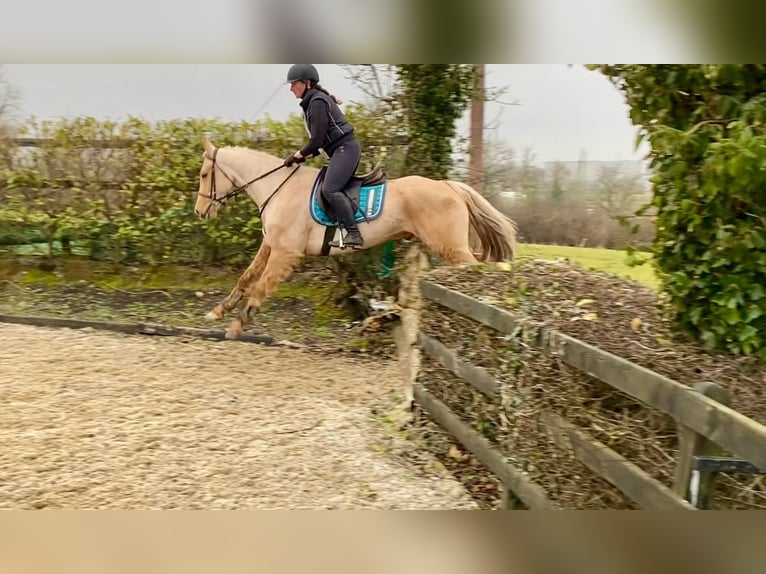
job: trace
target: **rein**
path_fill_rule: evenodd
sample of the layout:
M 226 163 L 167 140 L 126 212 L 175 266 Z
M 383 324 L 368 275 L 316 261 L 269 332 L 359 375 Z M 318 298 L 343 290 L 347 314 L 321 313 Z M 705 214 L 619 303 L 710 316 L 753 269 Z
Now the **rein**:
M 205 156 L 212 161 L 213 165 L 211 172 L 211 188 L 210 195 L 198 194 L 200 196 L 211 200 L 211 204 L 208 205 L 206 212 L 209 210 L 213 202 L 223 205 L 229 199 L 238 195 L 247 189 L 250 185 L 275 173 L 286 166 L 282 165 L 256 177 L 245 183 L 238 186 L 234 180 L 217 163 L 216 157 L 218 152 L 218 147 L 213 151 L 213 157 Z M 220 171 L 232 185 L 232 189 L 220 198 L 216 196 L 215 172 L 216 168 Z M 297 165 L 296 167 L 268 197 L 260 208 L 261 217 L 266 206 L 269 202 L 276 194 L 295 173 L 301 165 Z

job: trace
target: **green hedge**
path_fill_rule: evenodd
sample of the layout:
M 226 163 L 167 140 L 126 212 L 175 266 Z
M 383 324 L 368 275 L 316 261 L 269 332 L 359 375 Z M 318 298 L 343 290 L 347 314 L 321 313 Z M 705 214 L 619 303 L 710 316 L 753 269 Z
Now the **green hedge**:
M 677 325 L 713 348 L 721 348 L 737 354 L 756 354 L 766 358 L 766 94 L 766 65 L 605 65 L 598 68 L 625 93 L 633 123 L 643 127 L 642 134 L 651 144 L 651 166 L 655 173 L 653 205 L 657 211 L 657 232 L 654 244 L 654 257 Z
M 300 147 L 307 136 L 300 116 L 294 115 L 283 123 L 269 119 L 255 123 L 189 119 L 152 123 L 133 117 L 122 123 L 83 118 L 56 122 L 31 119 L 20 129 L 20 137 L 36 137 L 48 142 L 38 148 L 13 148 L 13 142 L 2 144 L 0 175 L 0 228 L 27 230 L 19 243 L 25 243 L 32 236 L 51 245 L 64 239 L 87 251 L 92 258 L 122 263 L 215 263 L 244 264 L 252 258 L 261 238 L 257 206 L 244 195 L 230 204 L 215 221 L 200 221 L 193 213 L 202 149 L 202 138 L 209 135 L 217 145 L 243 145 L 283 156 Z M 403 151 L 383 147 L 392 131 L 385 117 L 352 105 L 347 111 L 365 148 L 363 169 L 369 167 L 387 151 L 385 163 L 389 175 L 395 175 Z M 94 141 L 126 142 L 125 147 L 107 148 L 92 145 Z

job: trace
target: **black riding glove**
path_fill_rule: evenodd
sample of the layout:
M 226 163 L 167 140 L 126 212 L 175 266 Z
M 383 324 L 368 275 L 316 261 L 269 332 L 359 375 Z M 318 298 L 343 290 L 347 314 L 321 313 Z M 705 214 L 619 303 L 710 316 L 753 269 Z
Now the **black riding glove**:
M 296 163 L 301 163 L 305 161 L 305 158 L 301 157 L 302 158 L 298 158 L 293 154 L 292 154 L 286 158 L 284 162 L 285 167 L 289 167 Z

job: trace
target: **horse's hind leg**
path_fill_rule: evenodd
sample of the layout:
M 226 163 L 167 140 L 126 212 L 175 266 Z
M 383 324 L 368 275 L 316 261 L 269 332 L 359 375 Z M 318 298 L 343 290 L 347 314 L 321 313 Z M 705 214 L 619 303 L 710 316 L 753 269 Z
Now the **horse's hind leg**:
M 470 216 L 464 204 L 457 195 L 450 191 L 446 194 L 437 195 L 433 194 L 431 199 L 412 200 L 413 204 L 408 206 L 405 212 L 410 219 L 408 226 L 410 230 L 424 245 L 430 252 L 440 257 L 450 264 L 471 263 L 479 262 L 471 249 L 470 228 Z
M 266 298 L 277 289 L 280 283 L 289 278 L 303 255 L 282 251 L 272 251 L 265 268 L 262 274 L 255 284 L 246 304 L 239 314 L 237 318 L 232 321 L 226 333 L 226 338 L 235 339 L 241 334 L 244 328 L 250 321 L 252 313 L 258 309 Z
M 419 221 L 417 236 L 428 249 L 449 263 L 454 265 L 462 263 L 478 263 L 477 259 L 473 253 L 469 242 L 467 220 L 465 225 L 454 224 L 446 225 L 441 221 L 437 220 Z
M 478 260 L 468 248 L 458 247 L 453 248 L 443 247 L 436 252 L 449 263 L 455 265 L 463 263 L 478 263 Z
M 262 244 L 255 257 L 249 266 L 242 274 L 233 290 L 211 311 L 206 315 L 206 319 L 212 321 L 219 320 L 225 316 L 228 312 L 235 308 L 252 284 L 260 278 L 266 266 L 269 259 L 271 250 L 270 246 L 266 244 Z

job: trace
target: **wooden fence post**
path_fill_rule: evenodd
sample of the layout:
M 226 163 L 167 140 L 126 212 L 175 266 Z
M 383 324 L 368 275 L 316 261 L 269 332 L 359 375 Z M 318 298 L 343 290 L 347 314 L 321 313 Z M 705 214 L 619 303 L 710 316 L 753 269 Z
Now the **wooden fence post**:
M 716 444 L 686 426 L 679 425 L 679 456 L 673 490 L 680 496 L 687 500 L 690 500 L 689 488 L 692 475 L 693 456 L 720 456 L 722 449 Z M 730 394 L 728 390 L 712 382 L 703 382 L 692 385 L 693 389 L 701 394 L 726 406 L 730 406 Z M 698 489 L 699 497 L 695 505 L 699 508 L 708 508 L 711 502 L 715 483 L 715 473 L 702 473 L 699 477 L 699 485 Z
M 513 492 L 513 491 L 504 484 L 502 486 L 502 495 L 500 509 L 503 510 L 524 510 L 528 508 Z
M 397 298 L 397 302 L 401 309 L 400 314 L 400 324 L 394 330 L 393 336 L 397 349 L 397 359 L 404 392 L 400 423 L 410 422 L 412 418 L 412 411 L 415 405 L 413 390 L 421 364 L 421 352 L 417 339 L 421 311 L 423 304 L 423 300 L 420 290 L 420 276 L 428 270 L 427 258 L 417 244 L 411 247 L 404 256 L 404 269 L 400 274 L 400 286 Z

